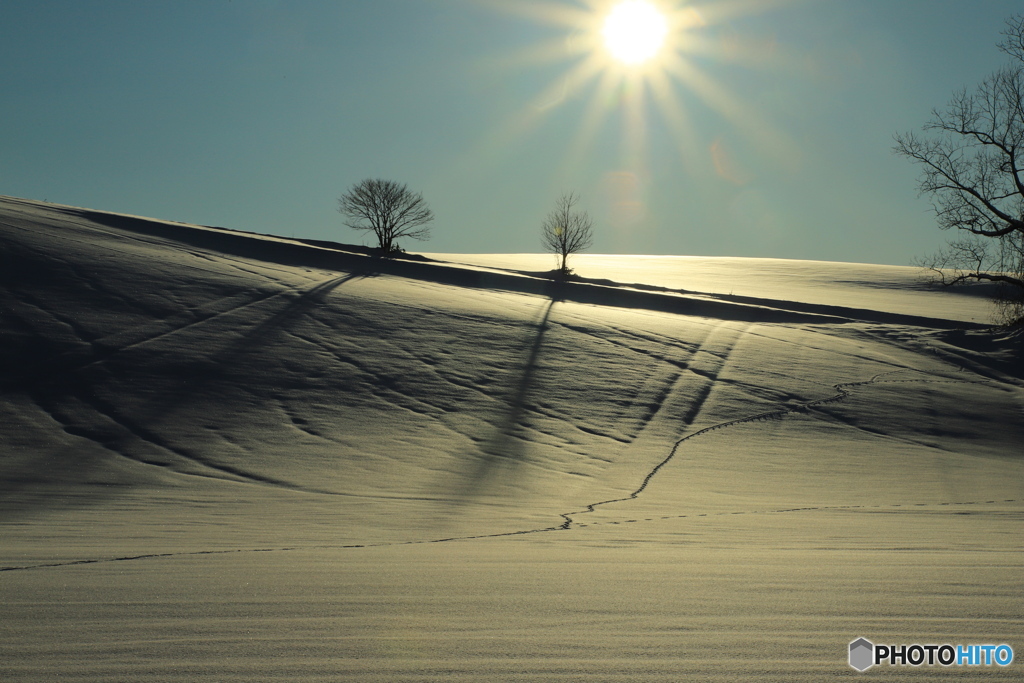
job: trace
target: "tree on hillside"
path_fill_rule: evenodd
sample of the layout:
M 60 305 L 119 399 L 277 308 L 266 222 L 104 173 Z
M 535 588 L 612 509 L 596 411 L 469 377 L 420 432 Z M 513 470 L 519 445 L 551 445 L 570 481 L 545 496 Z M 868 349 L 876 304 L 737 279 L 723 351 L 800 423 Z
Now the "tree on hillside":
M 435 218 L 420 193 L 413 193 L 403 184 L 388 180 L 366 179 L 355 185 L 339 198 L 339 212 L 346 216 L 345 225 L 354 229 L 374 233 L 378 240 L 380 249 L 385 256 L 397 250 L 396 240 L 405 237 L 421 240 L 429 238 L 429 223 Z
M 931 196 L 940 229 L 962 231 L 944 250 L 922 263 L 938 273 L 944 285 L 983 280 L 1003 284 L 999 298 L 1004 322 L 1019 321 L 1024 313 L 1024 15 L 1009 18 L 999 48 L 1013 60 L 984 80 L 971 93 L 964 89 L 956 92 L 944 110 L 934 110 L 931 121 L 924 126 L 925 136 L 908 133 L 895 136 L 895 152 L 921 165 L 920 191 Z
M 592 222 L 587 212 L 574 210 L 580 198 L 573 192 L 561 196 L 557 201 L 554 209 L 549 213 L 542 226 L 542 242 L 545 248 L 560 258 L 559 274 L 564 277 L 571 272 L 567 265 L 568 256 L 584 250 L 592 246 Z

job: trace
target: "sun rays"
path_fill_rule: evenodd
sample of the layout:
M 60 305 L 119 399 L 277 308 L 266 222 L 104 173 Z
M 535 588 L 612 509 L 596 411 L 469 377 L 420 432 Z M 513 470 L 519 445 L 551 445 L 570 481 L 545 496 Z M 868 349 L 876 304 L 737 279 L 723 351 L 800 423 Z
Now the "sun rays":
M 723 169 L 723 148 L 697 130 L 693 120 L 696 108 L 708 109 L 738 133 L 751 148 L 773 155 L 790 155 L 792 146 L 785 135 L 713 74 L 715 65 L 725 64 L 768 69 L 782 64 L 779 48 L 771 41 L 747 42 L 726 38 L 722 28 L 730 21 L 785 2 L 692 4 L 663 0 L 519 0 L 514 3 L 494 3 L 489 5 L 558 32 L 558 37 L 531 46 L 509 61 L 511 68 L 528 70 L 560 64 L 567 65 L 534 98 L 488 135 L 489 146 L 511 148 L 569 102 L 578 101 L 583 111 L 561 155 L 557 177 L 571 180 L 597 142 L 613 135 L 619 150 L 620 168 L 614 171 L 644 175 L 650 148 L 649 130 L 655 122 L 669 134 L 685 171 L 692 174 L 700 168 Z M 744 176 L 734 173 L 722 177 L 733 183 Z M 618 132 L 609 132 L 609 121 L 617 121 Z

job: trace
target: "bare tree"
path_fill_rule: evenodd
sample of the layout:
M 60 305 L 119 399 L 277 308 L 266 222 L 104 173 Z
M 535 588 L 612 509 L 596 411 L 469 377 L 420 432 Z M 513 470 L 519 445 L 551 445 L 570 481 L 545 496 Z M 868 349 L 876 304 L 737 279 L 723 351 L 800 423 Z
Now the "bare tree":
M 571 192 L 561 196 L 556 203 L 556 207 L 549 214 L 542 225 L 542 243 L 547 250 L 560 257 L 561 261 L 559 271 L 562 276 L 566 276 L 571 272 L 567 265 L 568 256 L 584 250 L 592 246 L 592 222 L 586 211 L 578 211 L 574 208 L 579 201 L 579 196 Z
M 429 238 L 429 223 L 435 218 L 420 193 L 410 192 L 406 185 L 387 180 L 367 179 L 355 185 L 339 198 L 339 212 L 346 216 L 345 225 L 357 230 L 373 232 L 379 241 L 379 247 L 386 256 L 397 249 L 396 239 L 406 237 L 422 240 Z
M 1009 18 L 999 48 L 1014 60 L 988 77 L 971 93 L 964 89 L 956 92 L 944 111 L 934 110 L 931 121 L 924 126 L 925 136 L 908 133 L 895 136 L 895 152 L 921 165 L 920 193 L 930 195 L 940 228 L 961 230 L 964 237 L 951 241 L 947 249 L 921 263 L 937 272 L 943 284 L 956 284 L 968 281 L 989 281 L 1003 284 L 999 301 L 1006 321 L 1020 318 L 1024 310 L 1024 15 Z

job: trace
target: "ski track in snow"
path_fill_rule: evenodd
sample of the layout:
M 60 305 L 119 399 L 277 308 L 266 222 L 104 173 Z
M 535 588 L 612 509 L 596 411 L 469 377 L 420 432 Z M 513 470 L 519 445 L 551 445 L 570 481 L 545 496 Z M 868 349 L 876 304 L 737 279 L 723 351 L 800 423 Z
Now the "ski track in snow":
M 568 530 L 565 525 L 488 534 L 377 543 L 331 545 L 327 544 L 261 548 L 242 548 L 138 554 L 115 557 L 82 559 L 26 565 L 0 567 L 0 572 L 19 571 L 77 566 L 141 560 L 254 553 L 285 552 L 320 550 L 336 550 L 403 546 L 489 539 Z M 692 513 L 676 515 L 663 515 L 589 524 L 576 524 L 571 529 L 580 529 L 598 526 L 610 526 L 673 519 L 726 517 L 852 510 L 900 510 L 984 505 L 1006 503 L 1024 503 L 1024 499 L 991 499 L 987 500 L 928 503 L 893 503 L 889 504 L 816 506 L 754 510 L 728 511 L 712 513 Z
M 799 412 L 805 412 L 814 407 L 842 400 L 849 396 L 851 392 L 847 388 L 877 383 L 881 377 L 901 371 L 895 370 L 876 375 L 869 380 L 836 384 L 832 386 L 838 391 L 834 395 L 806 402 L 793 407 L 776 409 L 721 422 L 704 428 L 684 436 L 675 442 L 668 455 L 648 472 L 638 488 L 625 497 L 611 499 L 589 504 L 580 510 L 561 514 L 564 521 L 560 528 L 567 530 L 573 527 L 576 516 L 595 512 L 598 507 L 637 499 L 661 469 L 674 459 L 683 443 L 714 431 L 742 424 L 783 418 L 787 415 Z M 692 411 L 694 419 L 712 389 L 713 383 L 704 392 Z
M 32 570 L 142 560 L 238 554 L 243 553 L 289 552 L 308 550 L 353 549 L 467 541 L 576 530 L 590 527 L 640 523 L 660 520 L 847 510 L 898 510 L 1024 502 L 1024 499 L 859 505 L 809 506 L 802 507 L 665 515 L 585 524 L 575 521 L 578 516 L 593 513 L 599 507 L 638 499 L 658 473 L 677 456 L 683 444 L 713 431 L 749 423 L 783 419 L 787 415 L 806 412 L 816 407 L 844 400 L 852 394 L 852 389 L 876 384 L 919 383 L 964 384 L 984 384 L 971 381 L 915 379 L 885 380 L 881 378 L 907 370 L 899 369 L 877 374 L 866 380 L 834 384 L 835 394 L 802 403 L 792 407 L 775 409 L 720 422 L 685 435 L 675 442 L 667 456 L 646 473 L 639 486 L 627 496 L 591 503 L 578 510 L 559 514 L 563 521 L 560 525 L 496 533 L 376 543 L 333 545 L 309 545 L 268 548 L 243 548 L 142 554 L 105 558 L 82 559 L 17 566 L 0 567 L 0 572 Z M 727 345 L 728 351 L 720 356 L 714 355 L 722 362 L 713 374 L 715 378 L 720 373 L 740 337 L 750 328 L 739 331 Z M 725 324 L 721 323 L 712 330 L 694 353 L 692 359 Z M 695 418 L 711 391 L 709 387 L 697 402 L 701 405 L 690 411 Z M 249 483 L 278 484 L 274 481 L 255 478 Z M 335 495 L 347 495 L 326 491 L 306 491 Z M 371 496 L 382 499 L 388 496 Z

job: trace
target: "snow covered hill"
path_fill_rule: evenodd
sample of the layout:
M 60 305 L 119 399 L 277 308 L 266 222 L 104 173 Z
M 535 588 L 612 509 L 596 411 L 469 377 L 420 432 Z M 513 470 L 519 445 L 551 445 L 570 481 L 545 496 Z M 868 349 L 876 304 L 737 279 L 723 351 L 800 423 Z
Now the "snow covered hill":
M 561 680 L 817 680 L 849 673 L 845 647 L 858 636 L 900 642 L 1008 642 L 1022 653 L 1021 515 L 1024 510 L 1024 378 L 1019 339 L 986 329 L 985 291 L 934 291 L 910 268 L 752 259 L 579 256 L 579 282 L 560 285 L 530 274 L 550 268 L 548 256 L 431 255 L 432 261 L 383 261 L 346 248 L 0 197 L 0 597 L 0 672 L 5 680 Z M 965 673 L 1015 681 L 1020 665 Z M 894 668 L 885 677 L 926 672 Z

